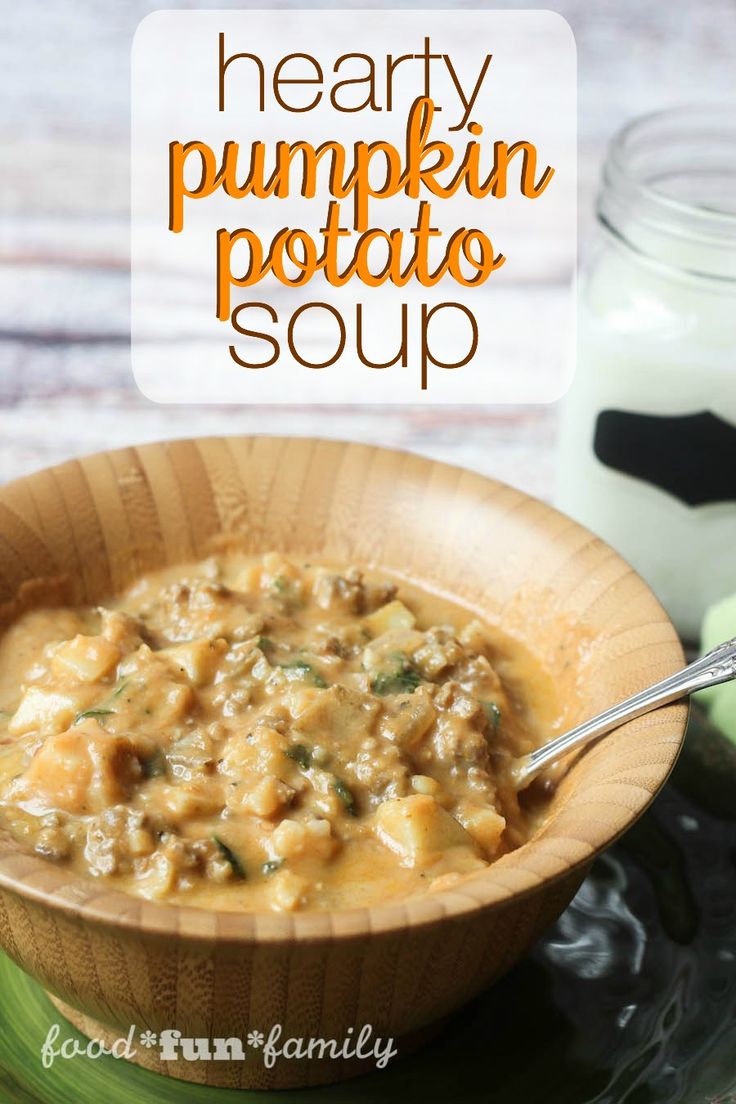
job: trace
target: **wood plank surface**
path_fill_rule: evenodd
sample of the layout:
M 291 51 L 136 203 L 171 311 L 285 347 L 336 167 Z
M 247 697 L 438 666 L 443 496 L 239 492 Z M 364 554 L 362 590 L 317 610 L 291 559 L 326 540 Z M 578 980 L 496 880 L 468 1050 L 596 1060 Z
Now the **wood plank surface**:
M 27 0 L 5 6 L 0 52 L 0 481 L 6 481 L 50 462 L 113 445 L 199 433 L 274 432 L 358 439 L 408 448 L 496 475 L 545 498 L 553 494 L 557 408 L 321 407 L 184 408 L 155 406 L 137 392 L 129 366 L 129 48 L 135 26 L 146 13 L 162 6 L 150 0 L 102 0 L 90 6 L 67 0 Z M 553 6 L 568 19 L 576 35 L 579 61 L 580 201 L 581 253 L 587 254 L 591 240 L 593 199 L 606 142 L 619 126 L 634 114 L 684 102 L 733 98 L 736 7 L 730 0 L 708 0 L 700 3 L 627 0 L 560 0 Z M 542 309 L 553 309 L 561 290 L 552 283 L 535 290 Z M 529 288 L 519 283 L 511 309 L 528 314 Z M 191 7 L 241 8 L 246 4 L 200 1 Z

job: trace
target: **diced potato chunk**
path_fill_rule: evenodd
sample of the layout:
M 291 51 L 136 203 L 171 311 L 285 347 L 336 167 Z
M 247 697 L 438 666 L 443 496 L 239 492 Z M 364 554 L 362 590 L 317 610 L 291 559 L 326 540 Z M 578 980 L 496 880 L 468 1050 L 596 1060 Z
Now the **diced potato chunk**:
M 272 816 L 287 804 L 293 796 L 295 790 L 276 777 L 270 776 L 263 779 L 249 792 L 242 799 L 241 805 L 243 809 L 257 816 L 266 818 Z
M 284 819 L 273 832 L 272 841 L 278 854 L 283 857 L 292 857 L 301 853 L 304 849 L 307 839 L 307 834 L 304 825 L 298 821 L 290 819 Z
M 272 899 L 272 907 L 276 910 L 283 910 L 290 911 L 296 909 L 303 903 L 308 884 L 307 880 L 291 871 L 283 868 L 273 876 L 271 893 Z
M 433 796 L 439 793 L 441 788 L 439 782 L 431 776 L 417 774 L 411 777 L 411 784 L 414 791 L 421 794 Z
M 296 720 L 294 730 L 301 737 L 311 743 L 334 740 L 344 743 L 364 738 L 370 733 L 378 707 L 376 701 L 369 696 L 340 685 L 336 685 L 313 695 L 310 702 L 301 709 Z
M 406 630 L 414 628 L 415 622 L 415 617 L 407 607 L 399 600 L 393 600 L 363 619 L 363 624 L 373 636 L 378 636 L 390 630 L 402 629 Z
M 431 699 L 426 689 L 420 686 L 413 694 L 402 696 L 394 712 L 384 717 L 381 723 L 381 734 L 403 747 L 411 749 L 418 745 L 434 723 L 436 712 Z
M 425 637 L 421 632 L 410 629 L 392 629 L 375 638 L 363 650 L 363 668 L 371 674 L 391 673 L 401 668 L 408 658 L 413 656 L 414 652 L 422 646 Z
M 317 817 L 309 817 L 302 821 L 286 818 L 277 826 L 269 840 L 269 846 L 280 859 L 308 858 L 326 860 L 333 856 L 339 845 L 339 841 L 332 835 L 330 822 L 326 819 Z
M 160 688 L 158 702 L 154 699 L 151 714 L 160 728 L 165 729 L 183 719 L 192 706 L 194 700 L 191 688 L 180 684 L 171 683 Z
M 108 641 L 119 648 L 121 652 L 128 654 L 141 646 L 142 641 L 141 636 L 142 626 L 138 620 L 124 611 L 101 608 L 100 613 L 102 623 L 101 634 Z
M 239 592 L 243 592 L 248 595 L 255 596 L 259 593 L 262 583 L 262 578 L 264 571 L 262 563 L 258 562 L 254 562 L 241 570 L 236 577 L 234 584 L 234 589 Z
M 327 819 L 319 817 L 310 817 L 304 821 L 307 838 L 303 852 L 311 857 L 326 860 L 333 856 L 340 846 L 340 841 L 332 835 L 331 824 Z
M 477 619 L 472 619 L 458 634 L 458 639 L 463 646 L 479 654 L 488 654 L 492 646 L 488 632 L 485 626 Z
M 135 858 L 151 854 L 155 847 L 154 839 L 150 831 L 144 828 L 138 828 L 128 833 L 128 846 L 131 857 Z
M 462 879 L 462 874 L 456 870 L 439 875 L 431 880 L 428 891 L 431 893 L 440 892 L 444 892 L 456 886 Z
M 170 737 L 175 726 L 185 718 L 194 704 L 194 693 L 190 685 L 153 677 L 147 682 L 131 679 L 131 684 L 120 697 L 121 707 L 129 701 L 133 703 L 137 714 L 139 731 L 143 731 L 148 726 L 156 732 L 157 736 Z
M 71 640 L 64 642 L 57 648 L 52 661 L 52 668 L 55 674 L 64 677 L 70 675 L 82 682 L 96 682 L 108 675 L 118 664 L 121 654 L 118 647 L 102 636 L 87 636 L 79 634 Z
M 234 781 L 241 780 L 251 774 L 262 775 L 283 776 L 284 772 L 291 773 L 292 762 L 284 754 L 288 745 L 285 737 L 278 731 L 266 725 L 256 725 L 251 732 L 236 733 L 228 739 L 224 746 L 220 770 Z
M 185 674 L 189 682 L 196 687 L 200 687 L 211 681 L 214 675 L 218 664 L 228 647 L 227 643 L 224 639 L 220 638 L 215 640 L 197 640 L 178 645 L 168 649 L 163 653 L 179 671 Z
M 465 655 L 461 646 L 452 636 L 441 630 L 426 634 L 425 642 L 414 654 L 413 659 L 415 664 L 425 677 L 429 679 L 434 679 L 449 668 L 463 660 Z
M 14 796 L 41 809 L 61 809 L 72 814 L 81 815 L 97 812 L 126 799 L 141 774 L 140 764 L 134 753 L 133 745 L 128 738 L 107 733 L 94 721 L 90 720 L 67 731 L 48 737 L 36 753 L 26 771 L 14 784 Z
M 223 800 L 218 788 L 205 784 L 189 783 L 174 785 L 163 784 L 159 789 L 158 794 L 161 807 L 172 821 L 177 822 L 208 815 L 219 811 L 223 806 Z
M 300 580 L 301 574 L 299 570 L 293 563 L 277 552 L 265 553 L 262 560 L 263 564 L 264 574 L 270 581 L 274 578 L 282 577 L 294 581 Z
M 451 847 L 466 845 L 473 847 L 473 839 L 458 822 L 429 795 L 416 794 L 386 801 L 379 806 L 375 816 L 376 835 L 382 842 L 401 857 L 402 864 L 411 867 L 428 865 L 440 858 L 443 852 Z
M 170 857 L 161 852 L 156 852 L 151 857 L 143 874 L 139 875 L 136 880 L 136 890 L 142 896 L 154 900 L 162 900 L 176 888 L 177 878 L 176 868 Z
M 262 565 L 256 572 L 245 572 L 239 583 L 247 593 L 252 593 L 257 581 L 260 586 L 261 591 L 269 591 L 275 596 L 280 596 L 285 599 L 298 599 L 302 592 L 303 582 L 299 569 L 292 563 L 278 553 L 269 553 L 263 556 Z
M 62 732 L 72 724 L 77 712 L 78 704 L 73 695 L 31 686 L 25 693 L 16 712 L 9 723 L 8 730 L 11 735 L 18 736 L 37 730 L 43 730 L 49 732 Z
M 458 803 L 456 815 L 458 820 L 479 845 L 486 856 L 491 859 L 497 852 L 506 824 L 505 818 L 489 806 L 463 800 Z

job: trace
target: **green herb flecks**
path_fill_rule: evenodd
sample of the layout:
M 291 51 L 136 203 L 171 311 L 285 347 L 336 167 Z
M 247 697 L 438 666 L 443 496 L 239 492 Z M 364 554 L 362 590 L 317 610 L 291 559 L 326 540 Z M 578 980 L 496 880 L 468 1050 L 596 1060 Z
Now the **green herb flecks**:
M 489 701 L 483 701 L 480 703 L 483 708 L 489 723 L 492 727 L 494 732 L 498 731 L 501 721 L 501 711 L 499 707 L 495 702 Z
M 313 754 L 312 750 L 303 744 L 299 743 L 290 746 L 284 750 L 284 754 L 295 762 L 303 770 L 308 770 L 312 765 Z
M 275 645 L 273 640 L 265 636 L 259 636 L 257 640 L 257 646 L 264 654 L 274 649 Z
M 90 718 L 100 718 L 115 714 L 115 710 L 100 708 L 95 709 L 91 709 L 78 713 L 74 720 L 73 725 L 77 725 Z
M 342 802 L 347 813 L 352 816 L 357 816 L 357 808 L 355 798 L 352 792 L 346 784 L 339 778 L 335 776 L 331 786 Z
M 285 671 L 287 678 L 292 679 L 310 681 L 313 686 L 317 688 L 326 688 L 327 684 L 320 672 L 310 663 L 305 660 L 297 660 L 292 662 L 278 665 L 281 669 Z
M 105 705 L 101 705 L 78 713 L 74 720 L 73 724 L 76 725 L 87 719 L 94 718 L 98 719 L 115 714 L 116 710 Z M 126 688 L 129 680 L 125 680 L 115 687 L 106 700 L 111 702 L 118 698 Z
M 242 880 L 246 878 L 245 868 L 236 854 L 219 836 L 213 834 L 212 839 L 230 865 L 233 872 L 236 877 Z
M 276 859 L 264 862 L 261 868 L 263 875 L 270 876 L 280 869 L 284 861 L 283 859 Z
M 422 678 L 420 674 L 410 661 L 403 655 L 398 653 L 391 657 L 396 665 L 393 670 L 378 673 L 371 681 L 371 690 L 380 697 L 394 694 L 411 693 L 421 684 Z
M 303 600 L 300 589 L 297 583 L 283 575 L 279 575 L 273 579 L 271 586 L 271 590 L 274 596 L 287 611 L 301 608 L 303 605 Z

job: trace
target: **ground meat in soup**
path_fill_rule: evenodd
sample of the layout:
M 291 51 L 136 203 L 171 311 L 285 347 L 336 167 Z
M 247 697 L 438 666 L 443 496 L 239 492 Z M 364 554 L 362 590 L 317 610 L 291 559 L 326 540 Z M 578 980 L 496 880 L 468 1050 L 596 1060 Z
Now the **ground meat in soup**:
M 335 908 L 371 904 L 445 887 L 475 873 L 529 837 L 537 816 L 519 805 L 508 771 L 510 758 L 527 751 L 559 725 L 553 685 L 518 646 L 462 609 L 421 591 L 353 568 L 342 570 L 294 562 L 274 552 L 257 559 L 231 551 L 203 562 L 150 574 L 102 609 L 34 609 L 9 628 L 0 642 L 0 811 L 8 828 L 46 858 L 149 899 L 231 910 Z

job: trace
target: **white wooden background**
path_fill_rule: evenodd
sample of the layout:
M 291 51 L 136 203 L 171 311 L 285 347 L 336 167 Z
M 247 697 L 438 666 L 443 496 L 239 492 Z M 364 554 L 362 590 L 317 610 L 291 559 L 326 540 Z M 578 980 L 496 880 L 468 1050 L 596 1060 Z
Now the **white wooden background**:
M 247 8 L 246 2 L 157 3 L 149 0 L 0 0 L 0 482 L 55 461 L 108 446 L 190 434 L 267 432 L 345 437 L 405 447 L 488 472 L 548 498 L 553 492 L 556 408 L 209 407 L 159 407 L 140 397 L 132 380 L 129 353 L 128 193 L 129 187 L 129 46 L 135 26 L 148 11 L 163 7 Z M 579 56 L 580 198 L 582 251 L 586 250 L 592 226 L 591 210 L 601 158 L 610 135 L 634 114 L 690 101 L 733 99 L 736 88 L 736 3 L 732 0 L 573 0 L 515 4 L 509 0 L 505 7 L 554 7 L 568 19 L 576 35 Z M 366 3 L 333 5 L 322 0 L 321 7 L 395 6 Z M 416 7 L 451 7 L 448 1 Z

